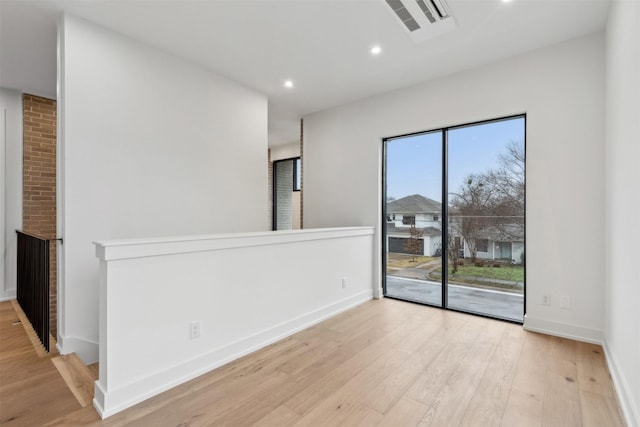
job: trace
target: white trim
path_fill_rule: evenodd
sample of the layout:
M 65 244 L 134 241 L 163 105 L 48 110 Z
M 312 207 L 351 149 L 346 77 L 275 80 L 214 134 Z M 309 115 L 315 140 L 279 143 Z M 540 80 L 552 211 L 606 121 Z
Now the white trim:
M 66 235 L 66 168 L 65 151 L 66 138 L 65 125 L 66 121 L 65 96 L 65 44 L 64 40 L 65 28 L 65 17 L 62 13 L 57 23 L 57 94 L 57 101 L 56 105 L 57 113 L 56 129 L 57 133 L 56 150 L 56 224 L 57 236 L 64 239 Z M 57 340 L 61 341 L 61 336 L 67 332 L 66 304 L 66 265 L 65 260 L 66 246 L 57 242 L 56 264 L 57 302 L 56 312 L 57 316 Z
M 17 298 L 16 295 L 16 290 L 5 291 L 4 295 L 0 296 L 0 302 L 4 302 L 14 300 Z
M 342 238 L 369 235 L 374 235 L 374 227 L 344 227 L 342 228 L 333 228 L 313 229 L 221 234 L 217 235 L 203 235 L 141 239 L 134 239 L 110 241 L 95 241 L 96 250 L 96 256 L 106 261 L 183 253 L 188 253 L 246 247 L 291 243 L 302 241 Z
M 632 427 L 635 426 L 640 426 L 640 408 L 636 407 L 634 403 L 628 382 L 620 372 L 619 365 L 610 348 L 606 340 L 605 340 L 603 345 L 606 361 L 616 394 L 617 400 L 620 406 L 627 425 Z
M 529 315 L 525 315 L 524 320 L 523 328 L 528 331 L 537 332 L 569 339 L 602 345 L 603 343 L 603 331 L 574 325 L 561 323 L 539 318 L 534 318 Z
M 5 191 L 6 181 L 6 140 L 7 132 L 6 128 L 7 124 L 7 112 L 6 108 L 2 108 L 4 103 L 3 101 L 0 101 L 0 110 L 2 123 L 0 127 L 2 130 L 2 135 L 0 135 L 0 213 L 0 247 L 2 250 L 0 257 L 0 278 L 2 278 L 2 284 L 0 287 L 0 294 L 4 296 L 5 292 L 5 255 L 6 251 L 5 247 L 6 243 L 5 236 L 5 219 L 7 215 Z M 4 297 L 1 297 L 0 301 L 2 301 Z
M 76 337 L 66 337 L 58 333 L 58 338 L 56 348 L 60 354 L 64 355 L 65 354 L 76 353 L 81 360 L 86 364 L 89 364 L 97 362 L 99 358 L 99 343 L 85 339 Z
M 114 390 L 108 390 L 99 379 L 95 384 L 95 394 L 93 405 L 103 419 L 153 396 L 192 379 L 277 341 L 372 299 L 372 291 L 365 291 L 324 307 L 230 344 L 171 368 Z
M 0 88 L 4 108 L 2 109 L 7 120 L 4 124 L 5 133 L 2 137 L 4 141 L 4 169 L 3 174 L 4 208 L 2 212 L 4 223 L 4 233 L 2 245 L 2 255 L 4 259 L 4 273 L 0 280 L 0 293 L 3 299 L 16 295 L 17 283 L 16 273 L 17 247 L 17 241 L 16 230 L 22 229 L 23 203 L 22 197 L 23 193 L 23 110 L 22 93 L 16 90 L 4 88 Z M 15 131 L 8 134 L 8 126 Z

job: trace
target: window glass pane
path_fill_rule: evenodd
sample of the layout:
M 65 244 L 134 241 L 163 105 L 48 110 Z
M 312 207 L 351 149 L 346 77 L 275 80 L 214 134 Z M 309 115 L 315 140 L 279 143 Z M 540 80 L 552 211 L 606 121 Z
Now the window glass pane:
M 384 223 L 386 250 L 385 295 L 397 298 L 521 322 L 524 315 L 525 245 L 524 214 L 525 192 L 525 116 L 519 116 L 385 140 L 385 201 L 386 219 Z M 442 202 L 445 193 L 448 208 L 443 211 Z
M 301 160 L 302 159 L 298 158 L 295 161 L 295 171 L 296 173 L 294 177 L 294 191 L 299 191 L 301 188 Z
M 524 199 L 525 195 L 524 130 L 524 117 L 510 119 L 451 129 L 448 133 L 448 228 L 451 241 L 448 264 L 448 292 L 447 305 L 452 308 L 518 321 L 523 321 L 524 259 Z
M 386 218 L 386 246 L 387 250 L 386 291 L 387 296 L 439 306 L 442 306 L 442 289 L 440 275 L 442 247 L 442 229 L 440 220 L 442 213 L 442 131 L 397 138 L 386 142 Z

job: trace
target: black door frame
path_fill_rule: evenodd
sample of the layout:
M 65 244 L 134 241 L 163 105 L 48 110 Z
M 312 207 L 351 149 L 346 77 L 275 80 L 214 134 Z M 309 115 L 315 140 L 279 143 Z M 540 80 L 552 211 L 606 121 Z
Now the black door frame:
M 293 173 L 292 188 L 292 192 L 301 191 L 301 189 L 296 187 L 298 166 L 297 161 L 302 159 L 301 156 L 286 158 L 273 161 L 272 178 L 271 182 L 272 190 L 272 231 L 277 231 L 277 185 L 276 187 L 277 179 L 277 164 L 283 162 L 289 161 L 293 161 Z
M 387 220 L 386 202 L 387 196 L 387 145 L 389 141 L 436 132 L 441 132 L 442 138 L 442 220 L 443 228 L 441 238 L 443 248 L 441 257 L 442 261 L 441 288 L 441 306 L 436 306 L 428 303 L 401 299 L 407 302 L 414 303 L 447 310 L 519 324 L 523 324 L 527 311 L 527 294 L 526 289 L 527 283 L 526 262 L 524 263 L 523 304 L 523 320 L 519 321 L 491 316 L 487 314 L 465 311 L 454 308 L 448 307 L 448 268 L 444 267 L 448 265 L 448 233 L 444 229 L 449 220 L 448 213 L 448 131 L 457 129 L 519 118 L 524 118 L 524 139 L 523 143 L 525 155 L 525 177 L 524 226 L 525 230 L 524 245 L 524 253 L 527 254 L 526 221 L 526 163 L 527 117 L 526 113 L 517 114 L 445 127 L 382 138 L 382 198 L 381 203 L 382 207 L 381 242 L 382 257 L 381 270 L 383 296 L 392 299 L 400 299 L 395 297 L 387 295 L 387 272 Z

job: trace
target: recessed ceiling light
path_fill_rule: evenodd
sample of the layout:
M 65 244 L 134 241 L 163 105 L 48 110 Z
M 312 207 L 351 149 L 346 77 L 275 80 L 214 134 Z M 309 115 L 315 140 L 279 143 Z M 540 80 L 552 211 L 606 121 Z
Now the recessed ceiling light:
M 502 0 L 503 3 L 507 3 L 511 1 L 512 0 Z
M 287 80 L 284 82 L 284 86 L 287 88 L 293 88 L 294 85 L 292 81 L 291 80 Z
M 379 55 L 380 54 L 382 49 L 381 48 L 379 45 L 374 45 L 370 50 L 371 54 L 375 55 Z

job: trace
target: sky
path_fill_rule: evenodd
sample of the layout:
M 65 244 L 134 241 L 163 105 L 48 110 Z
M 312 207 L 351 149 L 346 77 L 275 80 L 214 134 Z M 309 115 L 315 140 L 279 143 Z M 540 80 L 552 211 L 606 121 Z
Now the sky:
M 408 195 L 420 194 L 437 201 L 442 200 L 442 133 L 438 131 L 394 139 L 387 141 L 387 197 L 401 198 Z M 512 140 L 524 144 L 524 117 L 452 129 L 448 133 L 448 161 L 449 192 L 457 192 L 467 176 L 472 173 L 482 173 L 497 167 L 499 155 L 506 152 L 506 147 Z

